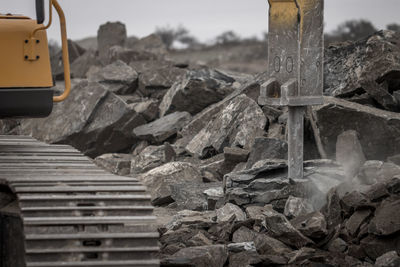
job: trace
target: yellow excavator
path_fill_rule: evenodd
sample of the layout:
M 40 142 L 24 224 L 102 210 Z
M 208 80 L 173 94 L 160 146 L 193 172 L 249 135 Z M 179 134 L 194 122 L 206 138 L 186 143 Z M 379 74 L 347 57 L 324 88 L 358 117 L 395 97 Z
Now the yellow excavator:
M 100 169 L 78 151 L 68 145 L 49 145 L 29 137 L 19 136 L 0 136 L 0 267 L 58 267 L 89 266 L 102 267 L 159 266 L 158 253 L 158 234 L 154 226 L 155 218 L 152 214 L 151 197 L 137 179 L 112 175 Z M 45 0 L 36 0 L 36 20 L 22 15 L 0 14 L 0 119 L 46 117 L 51 113 L 54 103 L 62 101 L 68 97 L 71 88 L 65 16 L 57 0 L 49 0 L 49 18 L 45 26 Z M 46 31 L 51 25 L 53 7 L 60 17 L 64 69 L 65 91 L 60 95 L 54 95 L 52 88 L 54 84 L 52 76 Z

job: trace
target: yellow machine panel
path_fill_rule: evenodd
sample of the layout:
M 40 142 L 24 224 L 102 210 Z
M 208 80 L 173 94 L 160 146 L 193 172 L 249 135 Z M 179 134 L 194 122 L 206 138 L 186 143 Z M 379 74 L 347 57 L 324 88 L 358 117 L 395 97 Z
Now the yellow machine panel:
M 19 16 L 0 16 L 0 88 L 35 88 L 42 87 L 47 88 L 53 86 L 53 81 L 51 71 L 50 59 L 46 31 L 37 31 L 31 39 L 32 31 L 44 25 L 38 25 L 35 20 Z

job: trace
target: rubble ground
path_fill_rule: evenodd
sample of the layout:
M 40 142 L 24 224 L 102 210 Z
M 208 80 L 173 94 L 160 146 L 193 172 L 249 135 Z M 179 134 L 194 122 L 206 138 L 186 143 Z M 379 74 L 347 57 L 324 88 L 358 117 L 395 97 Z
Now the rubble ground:
M 128 42 L 125 26 L 120 23 L 108 23 L 100 27 L 98 34 L 98 50 L 86 50 L 70 40 L 73 83 L 71 95 L 65 102 L 55 105 L 53 113 L 48 118 L 0 122 L 1 134 L 28 134 L 50 143 L 70 144 L 90 157 L 100 166 L 115 174 L 137 177 L 148 187 L 158 220 L 162 266 L 236 267 L 249 266 L 400 266 L 400 113 L 400 34 L 390 31 L 382 31 L 357 42 L 340 44 L 326 48 L 325 59 L 324 105 L 308 108 L 305 124 L 305 175 L 303 179 L 287 179 L 287 153 L 286 132 L 287 112 L 286 108 L 260 107 L 257 102 L 260 87 L 267 79 L 263 73 L 254 76 L 171 60 L 164 45 L 156 35 Z M 7 202 L 6 196 L 0 195 L 0 205 Z

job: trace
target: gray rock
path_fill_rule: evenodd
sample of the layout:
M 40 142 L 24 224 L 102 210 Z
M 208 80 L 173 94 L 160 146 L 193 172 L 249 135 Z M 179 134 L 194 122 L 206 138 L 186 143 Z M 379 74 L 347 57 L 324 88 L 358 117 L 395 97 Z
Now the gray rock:
M 114 153 L 112 154 L 105 154 L 100 156 L 96 158 L 94 162 L 99 166 L 112 173 L 119 175 L 128 175 L 130 174 L 131 164 L 132 158 L 133 160 L 133 155 L 129 154 L 121 154 Z
M 264 226 L 267 230 L 270 235 L 275 238 L 281 241 L 287 245 L 297 247 L 295 248 L 300 248 L 309 244 L 314 244 L 311 240 L 306 237 L 291 225 L 289 221 L 285 217 L 285 216 L 273 210 L 272 205 L 269 205 L 266 209 L 263 214 L 265 215 Z
M 246 216 L 244 212 L 241 209 L 241 208 L 231 203 L 227 203 L 221 208 L 216 210 L 217 214 L 217 222 L 227 222 L 231 220 L 233 216 L 235 217 L 235 221 L 242 221 L 246 220 Z
M 136 112 L 137 113 L 141 115 L 149 122 L 153 121 L 158 118 L 159 112 L 159 107 L 158 109 L 159 101 L 155 99 L 142 99 L 138 102 L 130 104 L 130 108 L 131 106 Z
M 322 214 L 325 216 L 327 223 L 328 229 L 331 229 L 335 227 L 342 222 L 342 216 L 341 211 L 340 198 L 336 189 L 337 188 L 332 188 L 327 195 L 327 202 L 321 210 Z
M 400 258 L 397 252 L 395 251 L 390 251 L 392 252 L 388 252 L 381 256 L 376 259 L 375 266 L 380 267 L 393 267 L 400 266 Z
M 359 210 L 353 213 L 353 214 L 348 220 L 345 225 L 345 227 L 347 231 L 350 235 L 355 237 L 358 233 L 359 230 L 361 226 L 367 219 L 371 214 L 371 211 L 368 209 L 362 209 L 364 210 Z
M 389 196 L 389 193 L 387 189 L 387 185 L 384 183 L 377 183 L 373 185 L 372 185 L 364 192 L 363 192 L 369 201 L 374 202 L 378 202 L 385 198 Z
M 280 241 L 265 234 L 258 234 L 255 238 L 255 240 L 254 240 L 257 250 L 260 255 L 283 255 L 292 251 L 293 250 Z
M 64 68 L 62 58 L 62 51 L 60 51 L 53 57 L 55 58 L 51 58 L 51 64 L 52 72 L 56 79 L 59 80 L 64 80 Z M 86 50 L 77 43 L 69 39 L 68 42 L 69 61 L 71 65 L 77 58 L 78 58 L 83 55 L 86 51 Z
M 224 150 L 224 156 L 225 162 L 232 164 L 244 162 L 246 162 L 249 156 L 249 150 L 239 148 L 235 147 L 225 147 Z
M 261 160 L 268 159 L 287 159 L 288 147 L 286 142 L 278 139 L 268 138 L 263 137 L 259 137 L 255 139 L 254 144 L 251 149 L 249 159 L 247 163 L 246 168 L 250 168 L 257 162 Z
M 162 58 L 168 54 L 167 48 L 159 36 L 155 34 L 150 35 L 140 39 L 130 46 L 129 48 L 136 51 L 143 51 L 151 53 L 156 55 L 160 58 Z
M 187 210 L 191 210 L 202 211 L 208 209 L 208 200 L 204 192 L 205 190 L 216 187 L 221 185 L 221 183 L 208 183 L 191 182 L 183 183 L 174 184 L 170 185 L 172 193 L 171 194 L 172 199 L 177 203 L 177 209 L 182 210 L 186 209 Z
M 369 226 L 369 232 L 379 236 L 387 236 L 396 233 L 400 231 L 400 216 L 399 212 L 400 206 L 400 200 L 398 197 L 393 199 L 391 198 L 384 200 L 379 207 L 375 210 L 375 216 L 372 220 Z
M 256 265 L 262 262 L 262 260 L 260 256 L 257 252 L 251 251 L 246 251 L 244 252 L 236 253 L 232 255 L 229 256 L 229 267 L 235 267 L 252 266 Z
M 150 123 L 140 126 L 134 129 L 133 132 L 138 138 L 142 140 L 146 140 L 158 144 L 163 142 L 177 134 L 177 132 L 189 122 L 191 118 L 190 114 L 186 112 L 176 112 L 171 114 L 170 114 Z
M 295 218 L 290 221 L 291 224 L 304 235 L 312 239 L 320 239 L 326 236 L 328 232 L 327 231 L 327 224 L 325 218 L 323 214 L 319 212 L 313 212 L 313 213 L 302 215 Z
M 187 243 L 189 246 L 208 246 L 213 245 L 213 242 L 208 238 L 201 232 L 200 232 L 191 238 L 189 240 Z
M 147 146 L 132 160 L 131 165 L 131 172 L 133 175 L 136 174 L 143 173 L 160 166 L 164 164 L 172 161 L 175 157 L 175 152 L 169 149 L 170 145 L 165 144 L 160 146 Z M 172 152 L 172 157 L 170 156 Z
M 72 88 L 70 96 L 63 102 L 59 103 L 55 106 L 51 115 L 47 118 L 34 120 L 23 120 L 21 123 L 22 134 L 26 134 L 31 135 L 38 139 L 51 143 L 59 143 L 70 144 L 92 158 L 103 154 L 116 152 L 131 148 L 133 144 L 137 143 L 137 139 L 132 133 L 133 129 L 146 123 L 145 119 L 133 110 L 120 98 L 116 95 L 110 92 L 100 84 L 81 81 Z
M 357 210 L 364 207 L 368 207 L 369 203 L 365 196 L 358 191 L 353 191 L 349 193 L 347 193 L 341 198 L 340 202 L 342 209 L 343 210 L 345 214 L 350 215 L 356 210 Z
M 203 191 L 203 193 L 206 197 L 207 201 L 207 206 L 208 210 L 213 210 L 222 206 L 224 202 L 224 196 L 223 187 L 221 186 L 222 187 L 217 187 L 206 189 L 208 190 Z
M 183 226 L 191 226 L 208 228 L 216 224 L 216 211 L 206 211 L 202 212 L 196 211 L 184 210 L 178 212 L 174 215 L 172 219 L 165 224 L 166 229 L 175 231 Z
M 400 140 L 396 139 L 400 130 L 400 114 L 385 111 L 349 102 L 345 100 L 331 97 L 324 97 L 325 104 L 320 106 L 313 107 L 313 114 L 316 120 L 321 141 L 325 151 L 329 157 L 334 157 L 336 142 L 338 136 L 348 130 L 355 130 L 359 135 L 359 139 L 365 155 L 366 159 L 385 160 L 389 157 L 397 154 L 400 149 Z M 388 143 L 387 140 L 393 140 Z
M 283 111 L 277 108 L 270 106 L 266 105 L 262 107 L 264 114 L 268 119 L 270 124 L 278 122 L 278 118 L 283 114 Z
M 387 186 L 388 191 L 393 194 L 399 194 L 400 192 L 400 176 L 395 176 L 390 180 L 388 181 L 386 186 Z
M 247 207 L 246 207 L 245 211 L 248 219 L 252 219 L 255 220 L 256 224 L 257 224 L 261 223 L 264 219 L 264 217 L 263 213 L 266 209 L 266 207 L 262 206 L 249 206 Z
M 138 75 L 132 68 L 122 61 L 118 60 L 96 71 L 90 72 L 88 75 L 88 80 L 91 82 L 97 82 L 105 85 L 111 92 L 122 95 L 127 94 L 131 94 L 136 90 L 137 84 Z
M 222 153 L 225 146 L 237 146 L 247 148 L 251 146 L 258 134 L 262 133 L 266 123 L 266 119 L 257 103 L 244 95 L 240 95 L 230 102 L 230 104 L 215 116 L 198 134 L 193 137 L 186 147 L 188 151 L 201 157 L 205 157 L 209 153 Z
M 400 154 L 395 155 L 390 157 L 388 157 L 387 162 L 392 163 L 398 165 L 400 165 Z M 400 94 L 400 91 L 399 92 Z
M 370 259 L 374 260 L 386 253 L 392 251 L 397 251 L 399 254 L 400 248 L 400 234 L 390 236 L 386 237 L 380 237 L 372 235 L 369 235 L 365 238 L 360 241 L 360 244 L 363 249 L 365 253 Z
M 109 59 L 108 57 L 110 48 L 115 45 L 124 46 L 127 39 L 127 35 L 125 25 L 119 22 L 111 23 L 113 22 L 108 22 L 108 23 L 101 25 L 98 30 L 97 37 L 99 56 L 103 63 L 109 63 Z
M 359 141 L 357 132 L 351 130 L 343 133 L 339 135 L 337 140 L 336 147 L 336 161 L 342 165 L 347 177 L 351 178 L 355 176 L 358 172 L 360 168 L 365 162 L 365 157 L 361 145 Z
M 314 209 L 312 205 L 307 199 L 290 196 L 289 197 L 286 202 L 284 213 L 284 215 L 290 219 L 298 216 L 303 215 L 310 213 L 314 211 Z
M 238 253 L 246 251 L 252 252 L 256 252 L 256 248 L 254 242 L 244 242 L 242 243 L 232 243 L 227 246 L 229 252 L 234 253 Z
M 250 82 L 245 84 L 241 87 L 237 89 L 231 94 L 219 102 L 212 105 L 206 108 L 202 111 L 194 116 L 190 124 L 183 128 L 181 132 L 182 138 L 178 140 L 178 144 L 182 146 L 186 146 L 193 138 L 195 136 L 214 118 L 214 116 L 229 105 L 231 101 L 235 99 L 238 95 L 244 94 L 255 101 L 257 101 L 260 91 L 260 85 L 266 81 L 267 77 L 264 77 L 264 75 L 260 75 L 260 77 L 258 77 L 254 80 Z
M 160 111 L 162 116 L 176 111 L 186 111 L 194 115 L 201 111 L 208 106 L 218 102 L 233 91 L 232 85 L 235 80 L 232 78 L 218 71 L 205 69 L 190 71 L 182 81 L 176 82 L 165 95 L 160 105 Z
M 342 253 L 343 252 L 347 249 L 347 243 L 343 240 L 341 238 L 337 238 L 335 239 L 329 243 L 328 248 L 329 251 L 332 252 Z
M 220 267 L 224 265 L 228 258 L 228 251 L 226 245 L 214 245 L 210 246 L 205 246 L 185 248 L 181 249 L 171 257 L 183 259 L 188 259 L 190 263 L 194 264 L 194 266 L 199 267 Z
M 357 181 L 362 184 L 366 185 L 370 185 L 381 182 L 386 182 L 390 180 L 395 176 L 400 174 L 400 166 L 396 165 L 392 163 L 379 161 L 367 161 L 360 169 L 359 173 L 357 176 Z
M 144 51 L 133 50 L 129 48 L 124 47 L 117 45 L 113 45 L 115 46 L 110 47 L 108 51 L 108 60 L 109 62 L 113 62 L 119 60 L 120 60 L 130 65 L 137 71 L 131 64 L 133 63 L 131 62 L 142 61 L 156 61 L 159 57 L 159 56 L 150 52 Z
M 181 162 L 171 162 L 151 170 L 139 176 L 138 179 L 144 183 L 148 187 L 150 192 L 152 196 L 152 203 L 155 205 L 163 205 L 171 203 L 174 201 L 171 196 L 172 192 L 170 185 L 175 184 L 187 182 L 195 182 L 202 183 L 202 177 L 200 171 L 193 165 L 189 163 Z
M 307 170 L 305 179 L 301 179 L 291 180 L 287 179 L 287 168 L 286 161 L 280 160 L 267 160 L 260 161 L 253 165 L 253 169 L 230 173 L 224 176 L 226 197 L 227 201 L 240 205 L 254 204 L 258 205 L 273 204 L 275 208 L 283 212 L 285 205 L 287 199 L 291 196 L 304 198 L 308 198 L 312 200 L 313 205 L 325 197 L 325 193 L 321 192 L 318 187 L 317 182 L 321 183 L 321 177 L 326 177 L 322 183 L 328 183 L 333 175 L 333 170 L 327 174 L 319 173 L 319 170 L 324 170 L 324 166 L 318 167 L 314 166 Z
M 350 96 L 362 91 L 366 92 L 385 108 L 395 110 L 397 103 L 395 99 L 389 92 L 393 90 L 393 81 L 400 70 L 400 66 L 399 62 L 400 56 L 400 47 L 396 41 L 400 38 L 398 33 L 391 31 L 381 31 L 366 39 L 361 40 L 357 42 L 337 47 L 331 47 L 327 50 L 325 68 L 325 93 L 335 96 Z
M 170 88 L 178 81 L 182 80 L 186 74 L 186 70 L 175 67 L 170 63 L 157 62 L 161 65 L 155 66 L 151 69 L 146 69 L 141 71 L 139 78 L 139 92 L 146 96 L 155 95 L 162 99 L 169 88 Z M 162 108 L 162 102 L 160 108 L 161 114 L 162 116 L 166 115 Z M 177 109 L 176 111 L 186 111 Z M 134 66 L 133 64 L 130 65 Z
M 74 78 L 87 78 L 87 74 L 90 69 L 91 68 L 96 66 L 100 67 L 101 63 L 95 50 L 87 50 L 86 52 L 71 63 L 71 76 Z
M 234 232 L 232 236 L 232 242 L 239 243 L 247 242 L 251 242 L 255 240 L 255 238 L 260 234 L 250 229 L 245 226 L 242 226 Z
M 163 252 L 166 252 L 165 249 L 168 246 L 174 244 L 181 244 L 184 246 L 188 245 L 190 239 L 191 239 L 197 236 L 198 240 L 198 241 L 202 242 L 198 239 L 203 239 L 202 234 L 204 237 L 204 235 L 200 230 L 191 228 L 187 226 L 183 226 L 178 229 L 172 230 L 168 230 L 162 234 L 162 235 L 159 240 L 162 245 L 162 248 Z M 167 250 L 171 250 L 170 248 Z

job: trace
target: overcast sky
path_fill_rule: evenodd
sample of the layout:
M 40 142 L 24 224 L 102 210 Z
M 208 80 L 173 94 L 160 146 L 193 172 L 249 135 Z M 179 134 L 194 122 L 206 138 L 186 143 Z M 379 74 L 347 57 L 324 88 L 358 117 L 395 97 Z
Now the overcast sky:
M 222 32 L 228 30 L 233 30 L 243 37 L 260 36 L 268 29 L 267 17 L 268 7 L 267 0 L 58 0 L 66 12 L 68 27 L 68 34 L 71 39 L 77 39 L 96 35 L 99 25 L 108 21 L 121 21 L 127 25 L 128 35 L 145 36 L 153 32 L 157 26 L 169 25 L 174 27 L 182 24 L 194 35 L 202 41 L 208 41 Z M 389 23 L 395 22 L 400 24 L 400 0 L 325 0 L 325 13 L 326 31 L 332 31 L 343 21 L 351 19 L 369 19 L 380 29 L 384 28 Z M 34 16 L 34 0 L 0 0 L 0 13 L 10 12 Z M 51 39 L 59 39 L 58 27 L 53 26 L 49 33 Z

